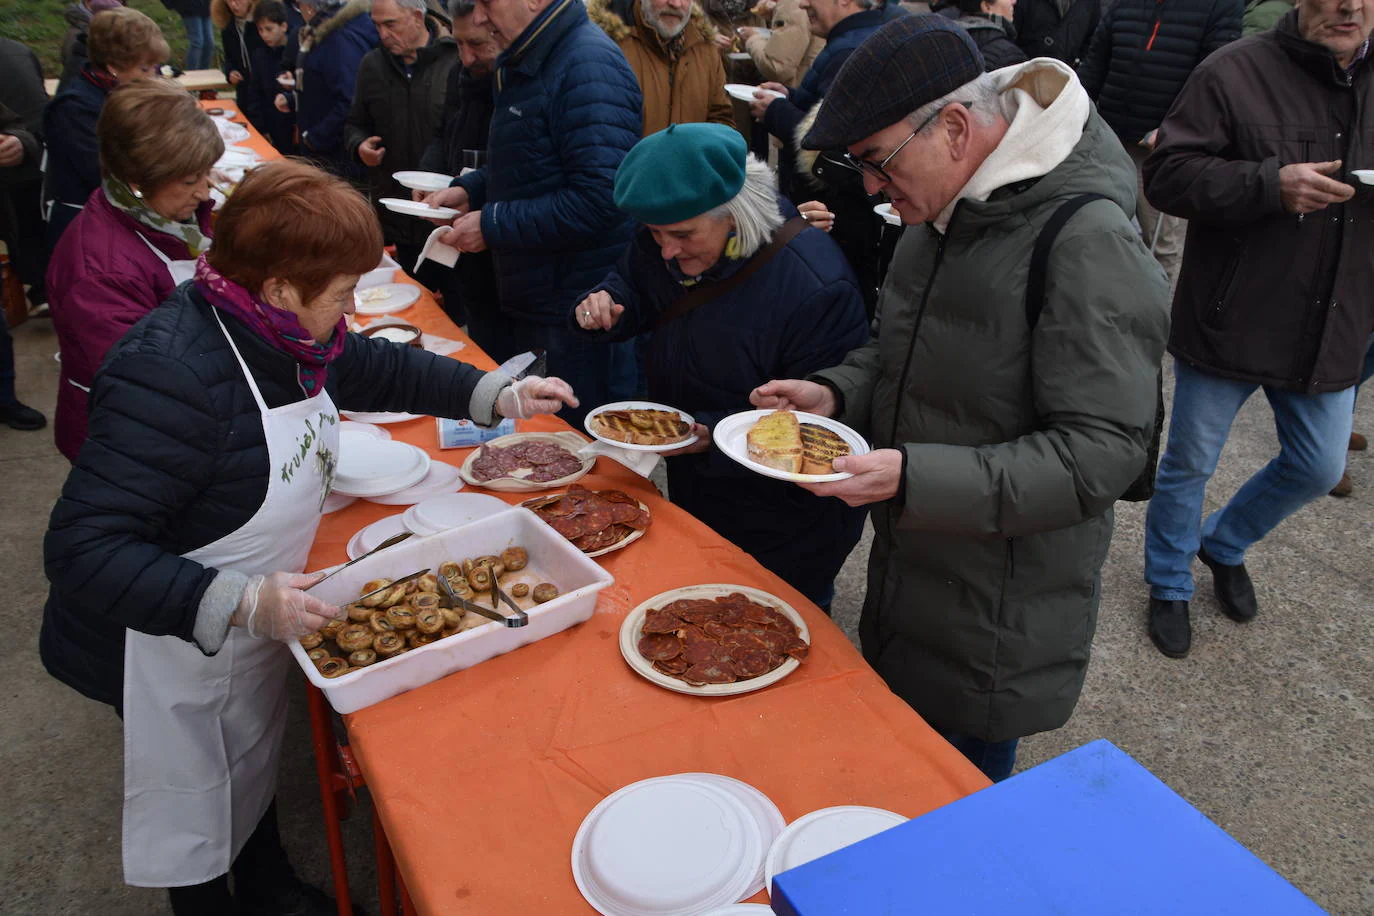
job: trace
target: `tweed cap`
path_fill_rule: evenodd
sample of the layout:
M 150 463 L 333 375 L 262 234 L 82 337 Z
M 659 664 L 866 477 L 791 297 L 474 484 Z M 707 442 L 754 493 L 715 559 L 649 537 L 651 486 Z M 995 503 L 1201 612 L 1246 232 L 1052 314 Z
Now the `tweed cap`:
M 984 60 L 968 32 L 944 16 L 932 14 L 899 17 L 876 30 L 849 56 L 827 92 L 814 123 L 800 144 L 802 148 L 816 150 L 844 148 L 893 124 L 922 106 L 976 79 L 984 70 Z
M 641 223 L 652 225 L 670 225 L 696 217 L 732 200 L 744 186 L 748 145 L 735 128 L 716 123 L 687 123 L 672 125 L 639 141 L 624 158 L 616 173 L 613 192 L 615 205 Z

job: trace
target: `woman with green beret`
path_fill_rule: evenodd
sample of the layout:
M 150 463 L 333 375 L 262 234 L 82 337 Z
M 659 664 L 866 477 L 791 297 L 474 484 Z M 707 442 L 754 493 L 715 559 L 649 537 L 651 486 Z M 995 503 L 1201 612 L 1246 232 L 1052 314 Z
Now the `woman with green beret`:
M 853 272 L 835 243 L 821 230 L 810 226 L 778 192 L 770 167 L 748 154 L 744 138 L 724 124 L 675 124 L 640 141 L 623 160 L 615 179 L 614 203 L 641 224 L 618 267 L 574 308 L 570 321 L 580 332 L 612 343 L 652 331 L 646 368 L 649 398 L 692 413 L 698 422 L 698 442 L 668 456 L 669 497 L 827 610 L 833 595 L 833 579 L 861 534 L 864 513 L 786 482 L 758 476 L 722 454 L 712 443 L 708 430 L 729 414 L 750 409 L 749 392 L 757 385 L 775 378 L 798 378 L 836 363 L 868 339 L 863 301 Z

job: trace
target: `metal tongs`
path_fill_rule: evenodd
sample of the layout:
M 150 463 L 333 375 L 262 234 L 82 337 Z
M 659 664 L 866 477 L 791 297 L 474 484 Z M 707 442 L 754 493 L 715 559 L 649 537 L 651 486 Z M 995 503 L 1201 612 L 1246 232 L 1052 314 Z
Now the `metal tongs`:
M 491 584 L 493 599 L 493 609 L 484 608 L 473 601 L 465 600 L 456 594 L 445 576 L 439 575 L 437 579 L 443 595 L 440 600 L 441 607 L 460 608 L 501 623 L 508 628 L 525 627 L 529 622 L 528 615 L 500 587 L 493 574 Z M 499 603 L 503 603 L 515 612 L 513 616 L 507 616 L 499 611 Z

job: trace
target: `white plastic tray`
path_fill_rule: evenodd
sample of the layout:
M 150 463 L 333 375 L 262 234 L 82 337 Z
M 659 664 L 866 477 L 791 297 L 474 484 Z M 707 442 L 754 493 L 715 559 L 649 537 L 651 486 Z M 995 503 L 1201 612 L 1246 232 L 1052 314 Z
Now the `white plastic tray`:
M 333 679 L 322 677 L 297 641 L 289 643 L 290 650 L 311 683 L 322 690 L 334 709 L 341 714 L 354 712 L 566 629 L 593 616 L 598 592 L 613 583 L 615 579 L 525 508 L 515 508 L 430 537 L 416 537 L 351 566 L 311 592 L 326 601 L 344 604 L 360 594 L 361 586 L 372 579 L 399 576 L 426 567 L 436 570 L 442 561 L 496 553 L 511 545 L 525 546 L 535 567 L 561 590 L 558 598 L 528 610 L 529 625 L 510 629 L 494 621 Z

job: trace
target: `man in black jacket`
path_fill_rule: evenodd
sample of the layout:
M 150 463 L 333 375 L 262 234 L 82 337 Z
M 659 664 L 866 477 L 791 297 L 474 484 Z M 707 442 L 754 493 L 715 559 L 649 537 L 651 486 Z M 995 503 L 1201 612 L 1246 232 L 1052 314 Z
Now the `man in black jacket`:
M 1145 164 L 1146 191 L 1157 208 L 1189 219 L 1188 243 L 1174 303 L 1170 341 L 1177 379 L 1171 425 L 1146 523 L 1145 573 L 1150 586 L 1150 635 L 1163 654 L 1181 658 L 1190 648 L 1189 606 L 1194 554 L 1210 568 L 1221 610 L 1237 623 L 1252 620 L 1259 608 L 1245 562 L 1246 551 L 1294 512 L 1329 491 L 1341 478 L 1351 431 L 1354 389 L 1368 369 L 1366 355 L 1374 323 L 1374 191 L 1349 172 L 1374 168 L 1374 54 L 1369 53 L 1374 14 L 1359 0 L 1298 0 L 1296 7 L 1269 32 L 1243 39 L 1206 60 L 1192 75 L 1160 129 L 1160 146 Z M 1273 409 L 1281 451 L 1220 509 L 1202 522 L 1203 497 L 1238 409 L 1260 387 Z
M 1012 19 L 1018 44 L 1029 57 L 1054 57 L 1075 68 L 1086 53 L 1099 22 L 1101 4 L 1100 0 L 1018 0 Z
M 251 53 L 252 77 L 262 98 L 268 101 L 265 107 L 266 134 L 273 147 L 284 155 L 291 155 L 296 151 L 295 128 L 295 116 L 288 106 L 277 107 L 274 100 L 284 90 L 278 78 L 293 68 L 287 62 L 287 53 L 296 41 L 301 22 L 297 13 L 279 0 L 260 0 L 253 12 L 253 25 L 262 43 Z
M 353 102 L 345 130 L 345 144 L 349 157 L 367 167 L 371 195 L 375 203 L 378 198 L 408 198 L 410 193 L 391 177 L 395 172 L 416 169 L 441 117 L 449 74 L 457 62 L 453 53 L 454 43 L 441 19 L 429 16 L 425 0 L 373 0 L 370 15 L 383 45 L 365 54 L 359 68 Z M 405 270 L 412 271 L 424 241 L 433 227 L 425 221 L 381 208 L 379 213 L 386 241 L 396 245 L 397 259 Z
M 1215 50 L 1240 37 L 1243 0 L 1119 0 L 1104 15 L 1078 70 L 1080 81 L 1134 160 L 1139 174 L 1144 161 L 1155 144 L 1157 129 L 1195 67 Z M 1136 215 L 1147 243 L 1173 283 L 1177 281 L 1186 224 L 1175 216 L 1160 216 L 1148 202 L 1142 188 L 1137 198 Z
M 9 123 L 16 126 L 16 134 L 26 132 L 34 144 L 30 155 L 25 157 L 22 163 L 6 169 L 0 182 L 0 238 L 7 246 L 11 263 L 22 283 L 28 286 L 27 294 L 30 305 L 36 309 L 48 302 L 45 282 L 47 252 L 41 202 L 42 176 L 40 169 L 43 149 L 43 110 L 48 101 L 41 66 L 35 53 L 25 45 L 7 38 L 0 38 L 0 106 L 5 106 L 17 117 Z
M 452 0 L 449 6 L 453 39 L 457 46 L 460 64 L 450 71 L 442 118 L 420 162 L 420 169 L 457 176 L 464 170 L 485 165 L 489 128 L 494 106 L 492 84 L 495 61 L 505 46 L 486 21 L 479 25 L 474 20 L 475 0 Z M 491 251 L 465 253 L 451 271 L 446 272 L 441 285 L 446 313 L 459 325 L 466 324 L 469 335 L 488 352 L 501 352 L 506 348 L 498 342 L 505 323 L 501 320 Z M 413 195 L 417 200 L 426 195 L 418 190 Z

